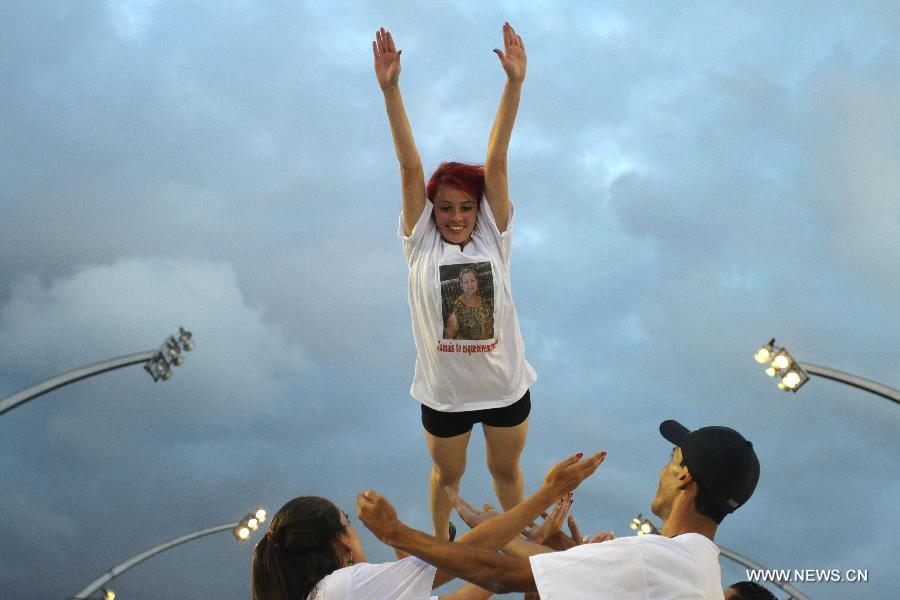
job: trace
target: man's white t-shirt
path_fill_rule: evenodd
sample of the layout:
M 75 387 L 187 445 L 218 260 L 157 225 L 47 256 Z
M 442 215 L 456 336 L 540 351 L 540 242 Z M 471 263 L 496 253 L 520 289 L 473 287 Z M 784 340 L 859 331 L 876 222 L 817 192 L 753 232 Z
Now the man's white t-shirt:
M 430 598 L 436 600 L 431 594 L 436 568 L 415 557 L 408 557 L 395 562 L 378 564 L 359 563 L 335 571 L 323 578 L 309 596 L 309 600 L 426 600 Z
M 525 358 L 524 345 L 512 296 L 509 272 L 512 230 L 514 209 L 511 204 L 507 229 L 501 234 L 486 200 L 481 200 L 471 241 L 462 247 L 443 241 L 432 218 L 433 205 L 428 200 L 409 237 L 405 235 L 404 216 L 400 215 L 399 232 L 409 269 L 409 302 L 417 356 L 411 394 L 416 400 L 437 411 L 454 412 L 505 407 L 520 399 L 538 376 Z M 491 321 L 479 331 L 492 331 L 492 337 L 484 339 L 445 339 L 445 328 L 460 290 L 458 279 L 463 268 L 474 270 L 477 274 L 482 304 L 488 314 L 480 319 Z
M 535 582 L 542 600 L 616 599 L 721 600 L 723 596 L 717 546 L 705 536 L 694 533 L 686 533 L 672 538 L 656 535 L 624 537 L 605 542 L 581 545 L 564 552 L 546 553 L 530 557 Z

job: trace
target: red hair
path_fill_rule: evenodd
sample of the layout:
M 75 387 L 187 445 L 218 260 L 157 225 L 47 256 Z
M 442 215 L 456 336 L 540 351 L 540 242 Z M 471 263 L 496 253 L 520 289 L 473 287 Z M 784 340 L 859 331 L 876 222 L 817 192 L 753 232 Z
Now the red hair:
M 460 190 L 474 198 L 479 204 L 483 197 L 485 185 L 484 174 L 484 166 L 479 164 L 472 164 L 456 162 L 444 162 L 439 165 L 432 175 L 426 186 L 426 196 L 433 204 L 438 188 L 442 185 L 450 186 Z

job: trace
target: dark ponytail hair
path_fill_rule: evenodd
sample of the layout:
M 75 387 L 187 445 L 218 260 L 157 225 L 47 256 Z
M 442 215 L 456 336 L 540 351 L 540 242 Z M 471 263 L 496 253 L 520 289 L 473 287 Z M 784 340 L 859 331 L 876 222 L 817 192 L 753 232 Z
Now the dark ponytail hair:
M 299 497 L 290 501 L 279 510 L 273 518 L 269 530 L 256 546 L 252 563 L 252 600 L 305 600 L 321 579 L 342 567 L 341 559 L 331 543 L 336 535 L 347 529 L 341 522 L 339 509 L 329 500 L 318 497 Z

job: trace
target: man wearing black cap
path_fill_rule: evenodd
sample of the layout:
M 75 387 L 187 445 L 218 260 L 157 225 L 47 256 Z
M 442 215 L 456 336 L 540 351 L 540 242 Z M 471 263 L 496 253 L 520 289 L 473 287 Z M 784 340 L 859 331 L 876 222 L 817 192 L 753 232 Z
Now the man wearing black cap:
M 752 494 L 759 478 L 759 463 L 751 443 L 735 430 L 725 427 L 706 427 L 691 431 L 675 421 L 665 421 L 659 426 L 663 437 L 675 445 L 670 459 L 660 473 L 658 490 L 651 506 L 654 513 L 664 520 L 662 535 L 619 538 L 601 543 L 580 545 L 566 551 L 537 554 L 528 558 L 507 556 L 488 549 L 443 541 L 413 530 L 400 523 L 387 501 L 378 496 L 370 506 L 360 505 L 360 517 L 381 540 L 452 574 L 498 593 L 539 591 L 543 600 L 655 598 L 723 598 L 717 549 L 712 540 L 723 518 L 744 504 Z

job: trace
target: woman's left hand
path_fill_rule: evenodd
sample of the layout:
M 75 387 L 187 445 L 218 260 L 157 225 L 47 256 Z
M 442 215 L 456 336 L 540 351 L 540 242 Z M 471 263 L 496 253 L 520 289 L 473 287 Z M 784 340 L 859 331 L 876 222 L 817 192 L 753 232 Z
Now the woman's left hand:
M 512 26 L 504 22 L 503 29 L 504 50 L 494 49 L 500 60 L 502 66 L 508 77 L 511 82 L 522 83 L 525 79 L 527 59 L 524 44 L 521 37 L 517 35 Z

